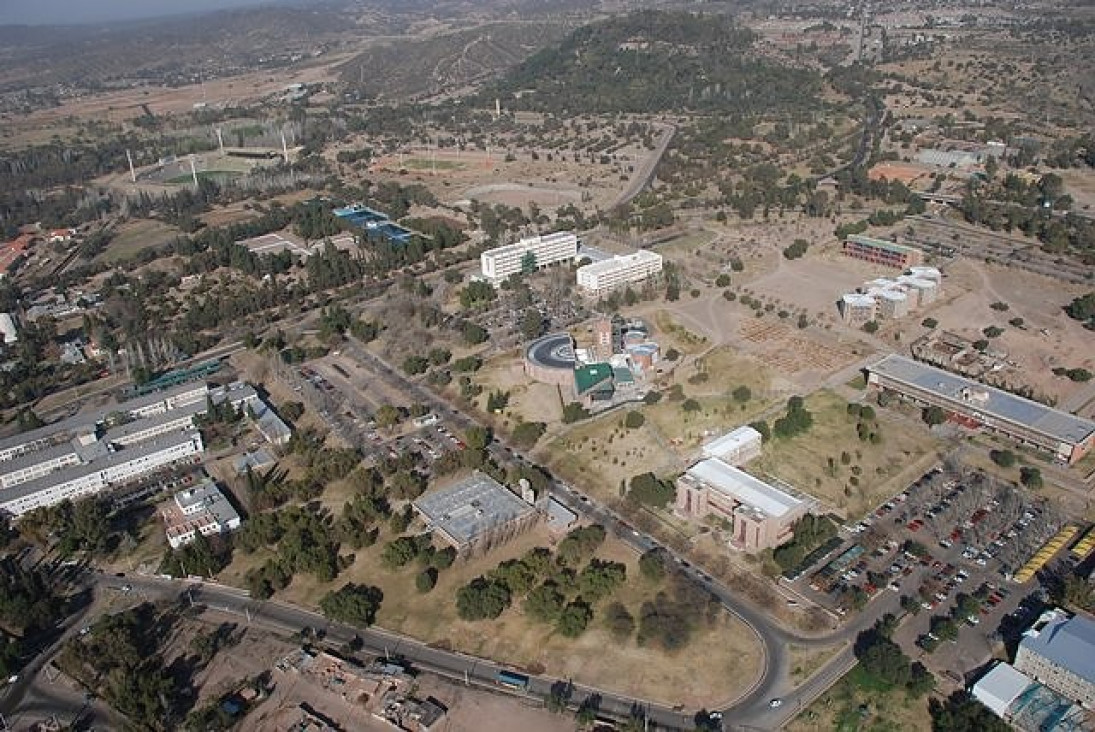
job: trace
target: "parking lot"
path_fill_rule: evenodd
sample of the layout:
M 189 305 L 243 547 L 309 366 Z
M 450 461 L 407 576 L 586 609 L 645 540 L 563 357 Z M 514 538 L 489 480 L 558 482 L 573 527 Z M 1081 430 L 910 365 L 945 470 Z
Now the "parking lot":
M 1040 499 L 1016 487 L 976 473 L 954 475 L 936 467 L 857 524 L 844 528 L 845 541 L 821 560 L 820 568 L 807 573 L 793 584 L 800 593 L 841 615 L 864 606 L 879 592 L 891 591 L 917 598 L 923 609 L 932 611 L 953 600 L 962 587 L 1004 586 L 1014 572 L 1064 524 L 1063 516 Z

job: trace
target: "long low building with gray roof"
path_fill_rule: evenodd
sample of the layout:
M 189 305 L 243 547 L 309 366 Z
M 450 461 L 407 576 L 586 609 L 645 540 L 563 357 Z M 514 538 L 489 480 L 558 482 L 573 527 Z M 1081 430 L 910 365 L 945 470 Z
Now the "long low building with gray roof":
M 460 555 L 471 555 L 508 541 L 534 525 L 542 517 L 537 509 L 488 475 L 478 472 L 447 487 L 424 495 L 413 502 L 413 506 L 433 532 L 455 548 Z
M 895 392 L 919 404 L 939 407 L 979 426 L 1051 453 L 1062 463 L 1073 464 L 1083 458 L 1095 445 L 1095 422 L 954 374 L 893 353 L 867 369 L 869 386 Z

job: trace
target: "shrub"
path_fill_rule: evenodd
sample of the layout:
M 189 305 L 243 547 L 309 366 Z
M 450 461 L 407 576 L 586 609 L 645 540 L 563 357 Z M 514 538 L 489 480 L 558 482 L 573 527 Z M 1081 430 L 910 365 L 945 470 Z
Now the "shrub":
M 643 426 L 645 419 L 644 415 L 640 412 L 632 410 L 625 415 L 624 422 L 625 427 L 629 429 L 637 429 Z

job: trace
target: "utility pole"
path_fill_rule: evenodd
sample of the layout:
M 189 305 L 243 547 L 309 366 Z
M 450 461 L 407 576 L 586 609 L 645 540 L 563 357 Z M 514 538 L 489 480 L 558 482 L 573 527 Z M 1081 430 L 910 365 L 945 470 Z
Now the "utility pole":
M 126 154 L 129 168 L 131 176 L 131 182 L 136 184 L 136 178 L 133 160 L 129 149 L 127 149 Z
M 198 180 L 196 173 L 195 160 L 195 156 L 192 154 L 190 154 L 189 159 L 190 166 L 193 182 L 196 189 L 199 185 Z

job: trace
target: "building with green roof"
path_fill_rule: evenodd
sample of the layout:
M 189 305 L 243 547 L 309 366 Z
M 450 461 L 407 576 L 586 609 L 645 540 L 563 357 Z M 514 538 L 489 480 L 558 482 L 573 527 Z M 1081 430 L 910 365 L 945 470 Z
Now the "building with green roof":
M 594 402 L 611 400 L 615 392 L 614 371 L 611 364 L 601 362 L 581 366 L 575 369 L 574 374 L 575 391 L 578 398 L 588 405 Z

